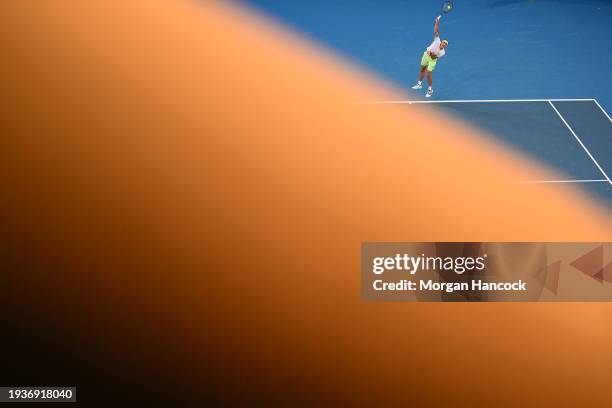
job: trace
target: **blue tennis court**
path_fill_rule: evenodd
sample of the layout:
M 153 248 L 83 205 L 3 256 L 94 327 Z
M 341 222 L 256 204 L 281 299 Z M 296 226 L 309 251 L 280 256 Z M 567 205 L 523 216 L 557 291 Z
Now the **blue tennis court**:
M 424 105 L 432 105 L 448 114 L 454 115 L 487 131 L 519 150 L 541 160 L 561 173 L 563 177 L 552 180 L 515 180 L 515 182 L 534 184 L 569 183 L 583 187 L 605 201 L 612 202 L 612 182 L 610 178 L 612 171 L 612 120 L 595 99 L 552 99 L 550 100 L 476 100 L 420 101 L 407 100 L 395 101 L 376 101 L 372 104 L 404 104 L 415 110 Z
M 612 105 L 612 83 L 609 73 L 612 66 L 612 52 L 607 44 L 612 36 L 612 2 L 604 0 L 456 0 L 453 11 L 441 18 L 440 35 L 450 41 L 446 54 L 438 63 L 433 74 L 434 94 L 430 101 L 424 98 L 424 92 L 414 92 L 410 88 L 416 81 L 423 51 L 432 40 L 434 19 L 440 12 L 441 1 L 399 0 L 376 1 L 370 0 L 247 0 L 247 4 L 273 17 L 305 37 L 326 47 L 335 54 L 367 68 L 406 92 L 406 99 L 412 108 L 421 103 L 431 103 L 438 108 L 486 131 L 504 142 L 558 170 L 563 176 L 563 180 L 532 180 L 528 182 L 557 182 L 574 183 L 608 204 L 612 203 L 612 123 L 609 115 Z

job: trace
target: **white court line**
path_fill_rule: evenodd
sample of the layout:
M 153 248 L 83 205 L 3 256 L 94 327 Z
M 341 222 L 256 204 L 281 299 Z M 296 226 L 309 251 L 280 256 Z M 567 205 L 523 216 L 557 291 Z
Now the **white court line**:
M 562 180 L 540 181 L 535 181 L 530 183 L 562 183 L 566 182 L 570 183 L 591 182 L 609 182 L 612 186 L 612 181 L 576 134 L 553 104 L 552 102 L 570 102 L 587 101 L 594 102 L 609 120 L 612 122 L 612 119 L 599 103 L 596 99 L 591 98 L 583 99 L 578 97 L 573 99 L 507 99 L 505 100 L 501 99 L 497 100 L 493 99 L 489 100 L 433 100 L 429 101 L 423 100 L 403 100 L 381 101 L 365 101 L 359 103 L 366 104 L 424 104 L 447 103 L 493 103 L 516 102 L 545 102 L 551 105 L 551 106 L 597 167 L 606 179 L 598 180 Z
M 556 102 L 564 102 L 587 101 L 593 101 L 596 103 L 598 102 L 594 99 L 508 99 L 504 100 L 432 100 L 428 101 L 424 100 L 409 100 L 375 101 L 366 101 L 361 103 L 370 104 L 420 104 L 443 103 L 493 103 L 516 102 L 547 102 L 551 101 Z
M 593 179 L 589 180 L 551 180 L 529 181 L 515 181 L 511 183 L 524 184 L 528 184 L 549 183 L 587 183 L 604 182 L 608 182 L 608 180 L 606 179 Z
M 554 105 L 550 99 L 548 102 L 563 122 L 585 151 L 609 183 L 612 185 L 612 181 L 605 172 L 586 147 L 581 140 L 570 126 Z
M 598 102 L 597 100 L 593 99 L 593 100 L 595 103 L 608 119 L 612 122 L 612 118 L 609 115 Z

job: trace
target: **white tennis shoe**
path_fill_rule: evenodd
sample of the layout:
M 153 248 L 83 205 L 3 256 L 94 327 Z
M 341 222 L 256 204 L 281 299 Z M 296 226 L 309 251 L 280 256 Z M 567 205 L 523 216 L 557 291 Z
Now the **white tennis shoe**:
M 425 96 L 427 97 L 425 98 L 429 98 L 431 97 L 433 93 L 433 90 L 430 86 L 427 91 Z
M 417 90 L 422 89 L 422 83 L 423 82 L 419 81 L 412 87 L 412 89 Z

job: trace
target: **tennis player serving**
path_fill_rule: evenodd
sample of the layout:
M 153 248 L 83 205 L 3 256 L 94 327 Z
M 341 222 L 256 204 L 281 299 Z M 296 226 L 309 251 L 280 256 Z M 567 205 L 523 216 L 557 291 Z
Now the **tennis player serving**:
M 427 98 L 431 97 L 433 93 L 432 82 L 432 73 L 436 66 L 438 59 L 445 55 L 445 49 L 448 45 L 448 41 L 445 39 L 440 41 L 439 32 L 439 24 L 441 16 L 437 16 L 434 28 L 434 39 L 430 46 L 425 51 L 421 60 L 421 67 L 419 75 L 419 79 L 415 86 L 411 88 L 417 90 L 422 88 L 422 81 L 426 72 L 429 85 L 426 95 Z

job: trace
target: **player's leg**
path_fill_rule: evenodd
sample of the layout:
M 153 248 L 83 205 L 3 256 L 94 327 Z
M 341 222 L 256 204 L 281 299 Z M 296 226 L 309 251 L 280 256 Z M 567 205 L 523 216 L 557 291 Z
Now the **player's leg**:
M 417 90 L 422 88 L 422 81 L 425 75 L 427 67 L 426 65 L 422 65 L 419 74 L 419 78 L 417 84 L 411 88 Z
M 423 82 L 422 81 L 425 75 L 427 68 L 427 66 L 425 65 L 423 66 L 421 66 L 419 77 L 419 82 Z
M 420 63 L 421 67 L 419 75 L 419 79 L 417 83 L 411 88 L 417 90 L 422 88 L 422 81 L 425 75 L 425 73 L 431 60 L 431 58 L 428 54 L 427 52 L 424 52 Z
M 433 93 L 433 89 L 432 86 L 433 84 L 432 73 L 435 68 L 436 62 L 437 64 L 437 58 L 436 60 L 432 60 L 428 65 L 427 70 L 427 77 L 429 86 L 426 95 L 427 98 L 431 97 Z

